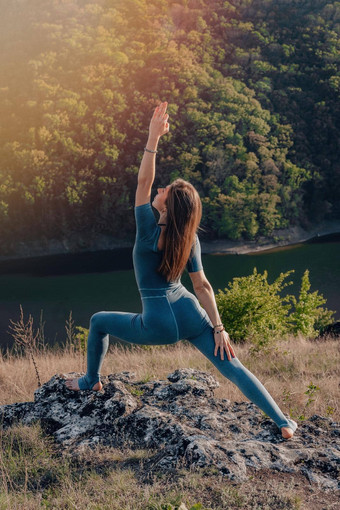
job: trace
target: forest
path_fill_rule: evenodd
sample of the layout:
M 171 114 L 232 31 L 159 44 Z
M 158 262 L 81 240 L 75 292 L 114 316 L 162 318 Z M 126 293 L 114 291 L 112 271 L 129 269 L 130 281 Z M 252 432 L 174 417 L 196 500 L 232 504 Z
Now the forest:
M 339 108 L 340 72 L 340 2 L 322 0 L 50 0 L 0 0 L 0 223 L 1 255 L 9 252 L 21 241 L 65 238 L 82 233 L 100 233 L 132 241 L 135 230 L 133 209 L 138 170 L 153 109 L 161 101 L 168 101 L 170 132 L 160 141 L 154 186 L 165 186 L 177 177 L 187 179 L 197 187 L 203 203 L 202 225 L 207 239 L 222 238 L 240 240 L 272 235 L 276 229 L 299 225 L 307 227 L 322 220 L 340 217 Z

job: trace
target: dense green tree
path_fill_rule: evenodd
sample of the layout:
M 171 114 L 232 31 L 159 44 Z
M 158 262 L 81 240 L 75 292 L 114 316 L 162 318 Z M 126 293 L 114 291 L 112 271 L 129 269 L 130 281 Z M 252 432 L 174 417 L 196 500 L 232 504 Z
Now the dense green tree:
M 250 238 L 273 233 L 275 229 L 340 213 L 337 209 L 340 181 L 336 174 L 338 169 L 339 69 L 339 2 L 274 0 L 231 0 L 50 0 L 0 0 L 1 17 L 0 26 L 0 230 L 3 251 L 23 239 L 64 238 L 78 232 L 103 232 L 118 236 L 134 236 L 134 221 L 131 213 L 139 163 L 153 106 L 161 99 L 169 102 L 171 129 L 160 149 L 156 185 L 165 184 L 180 176 L 193 182 L 201 193 L 204 209 L 203 222 L 207 237 Z

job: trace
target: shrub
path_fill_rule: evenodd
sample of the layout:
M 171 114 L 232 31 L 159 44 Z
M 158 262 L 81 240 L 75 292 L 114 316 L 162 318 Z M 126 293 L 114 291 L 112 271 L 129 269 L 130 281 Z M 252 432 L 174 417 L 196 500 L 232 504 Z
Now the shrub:
M 268 273 L 259 274 L 255 267 L 252 275 L 244 277 L 238 277 L 233 280 L 224 291 L 220 290 L 216 296 L 216 301 L 222 321 L 232 340 L 237 343 L 249 340 L 255 344 L 257 348 L 263 348 L 279 337 L 283 337 L 290 332 L 296 335 L 300 333 L 308 337 L 314 338 L 319 334 L 320 329 L 331 323 L 334 312 L 322 307 L 326 300 L 317 291 L 310 293 L 309 271 L 307 269 L 302 278 L 300 293 L 298 299 L 292 295 L 281 296 L 280 294 L 285 287 L 294 282 L 283 282 L 294 270 L 283 273 L 270 285 L 267 280 Z M 293 303 L 294 312 L 289 315 Z
M 259 347 L 265 346 L 278 337 L 285 335 L 288 331 L 288 314 L 291 307 L 290 296 L 281 297 L 279 293 L 287 286 L 293 282 L 283 282 L 294 270 L 283 273 L 271 284 L 267 281 L 268 273 L 259 274 L 255 267 L 251 276 L 234 278 L 223 292 L 220 288 L 216 297 L 216 301 L 223 324 L 234 342 L 242 342 L 248 339 Z
M 336 313 L 320 306 L 326 303 L 326 299 L 324 299 L 322 294 L 318 294 L 318 291 L 310 293 L 309 269 L 303 273 L 300 292 L 298 300 L 293 295 L 291 298 L 295 309 L 290 318 L 291 323 L 290 328 L 291 332 L 296 335 L 300 332 L 304 335 L 314 339 L 320 333 L 320 329 L 326 326 L 332 322 L 332 316 Z

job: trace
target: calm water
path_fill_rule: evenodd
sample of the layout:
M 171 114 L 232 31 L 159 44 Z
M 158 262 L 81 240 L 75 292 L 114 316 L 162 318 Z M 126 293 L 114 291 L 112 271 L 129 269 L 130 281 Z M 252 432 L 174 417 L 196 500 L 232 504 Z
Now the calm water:
M 76 325 L 88 328 L 91 314 L 103 310 L 116 311 L 142 312 L 142 308 L 132 268 L 132 249 L 123 249 L 113 251 L 103 251 L 83 254 L 42 257 L 23 260 L 0 262 L 0 347 L 5 348 L 12 345 L 12 338 L 10 334 L 10 319 L 17 321 L 20 316 L 20 303 L 23 309 L 25 323 L 30 313 L 37 328 L 42 313 L 46 340 L 51 344 L 64 342 L 66 338 L 65 323 L 71 310 Z M 335 319 L 340 319 L 340 233 L 305 243 L 251 255 L 202 255 L 205 273 L 212 285 L 215 292 L 226 287 L 233 277 L 244 276 L 251 274 L 255 266 L 260 273 L 267 269 L 270 284 L 281 272 L 295 269 L 292 279 L 295 283 L 286 290 L 290 293 L 298 294 L 301 278 L 306 268 L 310 270 L 311 291 L 318 290 L 327 300 L 326 307 L 336 311 Z M 189 276 L 185 273 L 182 278 L 182 283 L 192 290 Z

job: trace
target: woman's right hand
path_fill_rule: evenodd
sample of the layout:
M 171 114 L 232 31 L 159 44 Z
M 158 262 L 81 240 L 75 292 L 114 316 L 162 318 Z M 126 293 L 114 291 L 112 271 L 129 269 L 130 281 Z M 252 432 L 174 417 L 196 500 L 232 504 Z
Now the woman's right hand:
M 167 102 L 164 102 L 155 108 L 150 124 L 149 129 L 149 134 L 150 138 L 158 138 L 165 134 L 169 132 L 169 125 L 167 121 L 169 116 L 166 111 L 168 104 Z
M 216 357 L 219 348 L 222 362 L 224 359 L 224 350 L 227 354 L 227 357 L 230 362 L 231 360 L 231 356 L 236 357 L 236 355 L 232 346 L 230 342 L 230 338 L 228 333 L 224 330 L 224 329 L 219 332 L 214 332 L 215 348 L 214 354 Z

